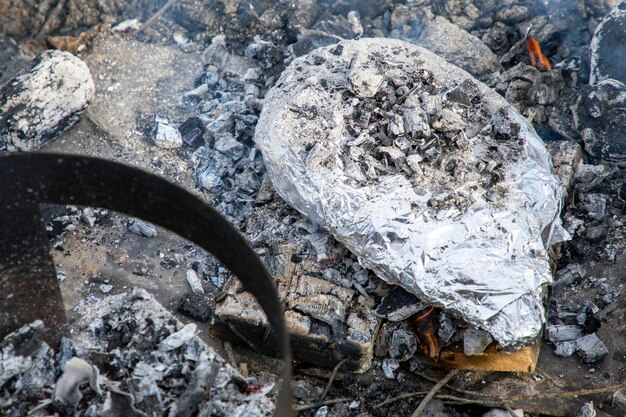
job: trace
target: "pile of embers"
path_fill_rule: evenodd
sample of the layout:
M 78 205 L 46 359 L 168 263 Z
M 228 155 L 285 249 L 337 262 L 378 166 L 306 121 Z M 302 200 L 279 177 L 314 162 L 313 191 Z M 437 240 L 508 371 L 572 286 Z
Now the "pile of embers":
M 112 417 L 164 415 L 180 417 L 193 415 L 204 416 L 269 416 L 273 406 L 268 394 L 273 385 L 260 386 L 255 378 L 245 378 L 197 336 L 196 324 L 191 323 L 184 326 L 144 290 L 134 290 L 128 293 L 110 297 L 91 306 L 76 327 L 79 331 L 70 338 L 63 338 L 59 349 L 55 351 L 42 340 L 43 323 L 37 321 L 23 327 L 4 338 L 0 345 L 0 384 L 3 388 L 0 405 L 3 415 L 10 416 L 30 415 L 42 416 L 57 412 L 62 415 L 107 416 Z
M 622 163 L 625 157 L 623 142 L 616 134 L 624 128 L 623 68 L 600 59 L 604 36 L 619 45 L 620 33 L 605 31 L 592 43 L 593 30 L 609 10 L 610 2 L 586 1 L 573 6 L 555 1 L 548 6 L 528 1 L 475 4 L 470 1 L 412 1 L 402 4 L 356 2 L 353 9 L 344 1 L 322 13 L 317 2 L 301 2 L 293 11 L 284 5 L 247 13 L 249 32 L 236 24 L 226 29 L 227 39 L 216 37 L 206 56 L 205 71 L 197 78 L 195 88 L 183 97 L 180 104 L 196 114 L 174 126 L 182 137 L 157 136 L 159 125 L 170 125 L 162 121 L 156 122 L 155 143 L 171 148 L 185 146 L 200 147 L 192 158 L 198 184 L 205 197 L 238 225 L 268 262 L 278 263 L 274 248 L 289 241 L 296 249 L 291 258 L 301 265 L 301 275 L 310 274 L 382 301 L 380 310 L 385 317 L 407 306 L 402 318 L 421 312 L 416 327 L 437 321 L 437 337 L 444 342 L 476 341 L 474 351 L 479 353 L 490 341 L 488 335 L 457 331 L 459 324 L 445 314 L 431 309 L 414 298 L 403 305 L 401 295 L 389 297 L 394 303 L 385 311 L 385 295 L 397 293 L 360 268 L 353 257 L 315 226 L 303 221 L 294 212 L 262 185 L 265 168 L 253 140 L 254 127 L 263 104 L 261 99 L 287 61 L 316 47 L 359 36 L 399 37 L 419 44 L 422 31 L 428 26 L 428 44 L 438 37 L 435 29 L 427 23 L 435 16 L 446 21 L 469 49 L 469 53 L 486 50 L 485 61 L 496 62 L 492 72 L 467 64 L 466 69 L 492 86 L 534 123 L 543 138 L 581 142 L 592 156 Z M 347 123 L 356 138 L 366 129 L 377 141 L 373 143 L 351 142 L 341 153 L 347 167 L 352 164 L 352 181 L 360 182 L 394 170 L 417 175 L 434 167 L 449 173 L 444 188 L 457 190 L 466 181 L 455 175 L 456 168 L 469 162 L 463 158 L 446 159 L 446 150 L 463 150 L 463 137 L 454 134 L 469 121 L 459 116 L 467 106 L 476 106 L 478 98 L 472 85 L 464 83 L 448 93 L 449 100 L 441 101 L 428 84 L 428 74 L 417 71 L 407 80 L 384 79 L 385 86 L 375 97 L 361 101 Z M 578 180 L 586 185 L 577 188 L 567 225 L 570 233 L 580 241 L 572 245 L 565 261 L 580 260 L 591 253 L 594 262 L 614 262 L 624 229 L 622 219 L 611 219 L 611 214 L 623 209 L 622 175 L 613 170 L 581 171 Z M 599 321 L 605 320 L 616 300 L 615 281 L 595 283 L 600 300 L 566 308 L 553 302 L 547 336 L 556 346 L 558 354 L 566 356 L 578 350 L 585 361 L 600 360 L 608 351 L 595 335 Z M 390 325 L 389 359 L 382 364 L 386 377 L 397 378 L 398 361 L 409 360 L 417 348 L 411 329 Z M 190 37 L 201 43 L 203 35 L 219 33 L 214 16 L 206 18 L 209 8 L 195 8 L 183 1 L 169 17 L 180 28 L 197 11 Z M 169 384 L 175 390 L 190 382 L 193 369 L 179 369 L 168 361 L 163 375 L 138 378 L 150 387 Z M 489 191 L 498 185 L 500 166 L 488 154 L 469 171 Z M 42 365 L 47 376 L 30 401 L 46 392 L 50 394 L 61 368 Z M 467 205 L 466 196 L 454 191 L 428 203 L 435 207 Z M 556 275 L 562 287 L 580 284 L 586 275 L 569 268 Z M 553 63 L 551 72 L 535 51 L 528 55 L 529 30 L 544 48 L 544 52 Z M 143 354 L 160 351 L 156 346 L 176 329 L 171 323 Z M 433 357 L 432 330 L 418 345 Z M 455 51 L 441 39 L 441 55 L 454 62 Z M 169 397 L 154 390 L 157 406 L 168 406 Z M 95 401 L 91 413 L 98 413 L 107 408 Z M 612 21 L 619 21 L 624 6 L 612 13 Z M 3 406 L 22 410 L 9 399 Z M 251 41 L 253 34 L 273 42 Z M 596 61 L 591 64 L 587 57 L 591 47 Z M 419 144 L 406 145 L 405 140 L 409 136 Z M 371 159 L 360 150 L 371 147 Z M 619 232 L 607 237 L 608 226 Z M 139 375 L 136 367 L 125 372 Z M 405 118 L 407 108 L 417 109 Z M 44 349 L 41 357 L 50 357 L 50 352 Z M 184 357 L 167 360 L 184 363 Z M 463 66 L 467 58 L 460 58 L 457 63 Z M 244 401 L 237 393 L 233 402 Z M 15 387 L 28 386 L 27 382 L 20 382 Z M 125 330 L 114 337 L 124 338 Z M 587 84 L 593 70 L 592 84 Z

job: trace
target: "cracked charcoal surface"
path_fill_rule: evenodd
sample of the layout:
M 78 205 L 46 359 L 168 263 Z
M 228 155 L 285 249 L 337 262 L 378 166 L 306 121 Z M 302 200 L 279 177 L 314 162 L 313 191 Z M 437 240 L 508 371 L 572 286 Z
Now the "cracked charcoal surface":
M 94 84 L 88 67 L 78 58 L 67 52 L 47 51 L 42 53 L 17 75 L 0 86 L 0 151 L 28 151 L 37 149 L 74 125 L 81 119 L 94 95 Z

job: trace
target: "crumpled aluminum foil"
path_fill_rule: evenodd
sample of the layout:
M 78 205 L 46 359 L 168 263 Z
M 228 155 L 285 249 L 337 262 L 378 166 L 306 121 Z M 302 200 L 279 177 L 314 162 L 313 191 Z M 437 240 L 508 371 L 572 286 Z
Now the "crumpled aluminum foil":
M 426 50 L 402 41 L 381 38 L 342 42 L 337 46 L 321 48 L 293 61 L 267 95 L 254 140 L 265 158 L 268 173 L 276 190 L 292 206 L 321 225 L 358 257 L 361 264 L 389 283 L 400 285 L 420 298 L 490 333 L 501 346 L 514 349 L 533 342 L 545 322 L 542 289 L 552 281 L 547 252 L 549 245 L 568 238 L 560 223 L 562 188 L 558 179 L 552 174 L 549 154 L 530 124 L 500 96 L 465 72 Z M 431 189 L 424 195 L 418 195 L 405 175 L 383 175 L 376 184 L 357 186 L 350 182 L 338 153 L 350 136 L 346 131 L 344 119 L 350 112 L 350 99 L 345 99 L 345 90 L 354 91 L 355 62 L 365 67 L 364 80 L 381 81 L 375 75 L 377 66 L 391 72 L 402 63 L 430 70 L 438 84 L 458 83 L 469 78 L 479 87 L 483 98 L 481 104 L 491 115 L 501 108 L 520 125 L 519 138 L 524 139 L 520 160 L 508 162 L 503 184 L 507 189 L 506 197 L 495 203 L 486 200 L 479 189 L 473 197 L 475 203 L 465 211 L 428 209 L 425 204 L 432 195 Z M 377 60 L 376 65 L 363 57 Z

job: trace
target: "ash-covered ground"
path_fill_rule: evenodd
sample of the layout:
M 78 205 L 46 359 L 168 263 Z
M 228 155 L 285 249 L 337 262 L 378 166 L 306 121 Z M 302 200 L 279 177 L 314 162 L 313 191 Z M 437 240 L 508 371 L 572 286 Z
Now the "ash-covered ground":
M 626 192 L 621 164 L 626 156 L 624 141 L 624 66 L 597 66 L 591 78 L 591 47 L 612 42 L 593 38 L 596 28 L 618 3 L 610 0 L 568 1 L 335 1 L 177 1 L 140 33 L 110 28 L 130 18 L 145 23 L 166 1 L 11 0 L 0 5 L 0 82 L 6 81 L 45 47 L 70 49 L 89 66 L 97 91 L 83 121 L 40 149 L 97 156 L 134 165 L 163 176 L 203 198 L 227 217 L 247 238 L 276 276 L 287 270 L 281 247 L 290 246 L 289 268 L 295 276 L 313 276 L 352 291 L 373 309 L 392 288 L 361 267 L 354 256 L 317 226 L 292 209 L 275 192 L 266 175 L 263 157 L 254 144 L 254 132 L 266 93 L 293 59 L 318 47 L 361 37 L 394 37 L 428 48 L 492 87 L 530 120 L 545 142 L 564 141 L 582 145 L 584 163 L 575 167 L 575 178 L 562 215 L 572 240 L 563 245 L 547 306 L 549 327 L 534 374 L 507 374 L 468 371 L 458 374 L 422 415 L 478 415 L 506 405 L 530 415 L 576 415 L 586 401 L 594 401 L 596 414 L 622 415 L 626 409 L 626 394 L 619 391 L 624 380 L 626 307 L 623 297 Z M 51 206 L 44 209 L 58 275 L 70 321 L 75 324 L 101 300 L 141 286 L 185 322 L 196 321 L 202 337 L 242 372 L 262 380 L 277 369 L 276 361 L 247 347 L 225 345 L 209 333 L 215 300 L 230 275 L 203 251 L 164 230 L 151 228 L 120 214 L 82 208 Z M 340 400 L 326 405 L 319 401 L 331 371 L 303 363 L 297 366 L 294 391 L 303 416 L 410 416 L 424 394 L 376 406 L 405 392 L 426 392 L 447 372 L 419 363 L 400 345 L 375 349 L 371 369 L 362 375 L 339 371 L 325 400 Z M 352 121 L 357 134 L 361 118 L 392 120 L 376 133 L 382 144 L 400 134 L 393 117 L 375 113 L 371 106 L 404 97 L 415 81 L 400 85 L 389 82 L 384 95 L 362 102 Z M 532 66 L 526 35 L 535 37 L 552 68 Z M 435 114 L 424 108 L 425 118 L 435 123 L 450 112 L 478 104 L 469 96 Z M 17 378 L 11 378 L 1 388 L 0 411 L 15 393 Z M 499 168 L 486 161 L 478 180 L 492 181 Z M 400 341 L 408 328 L 387 327 L 389 339 Z M 378 163 L 394 165 L 393 156 L 380 149 Z M 422 158 L 429 162 L 431 145 L 424 142 Z M 607 36 L 621 36 L 605 22 Z M 148 404 L 136 401 L 137 408 L 148 413 Z M 44 396 L 30 398 L 33 407 Z M 397 169 L 413 169 L 408 162 Z M 25 407 L 11 415 L 24 415 Z

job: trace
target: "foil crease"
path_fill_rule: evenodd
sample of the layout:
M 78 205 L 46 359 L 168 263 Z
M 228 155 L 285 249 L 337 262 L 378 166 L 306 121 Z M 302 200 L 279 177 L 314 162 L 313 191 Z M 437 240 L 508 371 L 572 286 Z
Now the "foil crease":
M 400 48 L 407 53 L 394 54 L 395 61 L 411 55 L 442 81 L 472 79 L 479 86 L 488 106 L 495 110 L 503 108 L 522 126 L 519 136 L 524 138 L 523 157 L 509 165 L 504 181 L 508 191 L 506 199 L 494 204 L 477 195 L 475 203 L 463 213 L 453 210 L 414 210 L 431 197 L 430 191 L 425 195 L 418 195 L 404 175 L 384 175 L 377 184 L 367 187 L 355 187 L 346 181 L 345 167 L 335 155 L 345 139 L 343 102 L 328 90 L 339 91 L 348 82 L 340 64 L 327 65 L 333 70 L 326 71 L 315 66 L 314 60 L 306 56 L 293 61 L 267 96 L 254 139 L 264 156 L 268 174 L 276 190 L 293 207 L 326 229 L 358 257 L 361 264 L 389 283 L 399 285 L 431 304 L 437 306 L 477 327 L 488 331 L 502 347 L 514 349 L 533 342 L 544 324 L 543 288 L 552 281 L 547 251 L 549 245 L 568 238 L 560 223 L 562 188 L 558 179 L 552 174 L 549 154 L 531 125 L 501 97 L 465 72 L 426 50 L 398 40 L 382 39 L 362 39 L 357 41 L 342 41 L 342 59 L 348 60 L 359 51 L 378 52 L 384 60 L 386 51 Z M 338 53 L 333 45 L 310 53 L 328 60 Z M 293 109 L 315 106 L 320 114 L 313 117 L 298 115 Z M 314 81 L 324 77 L 328 86 L 321 86 Z

